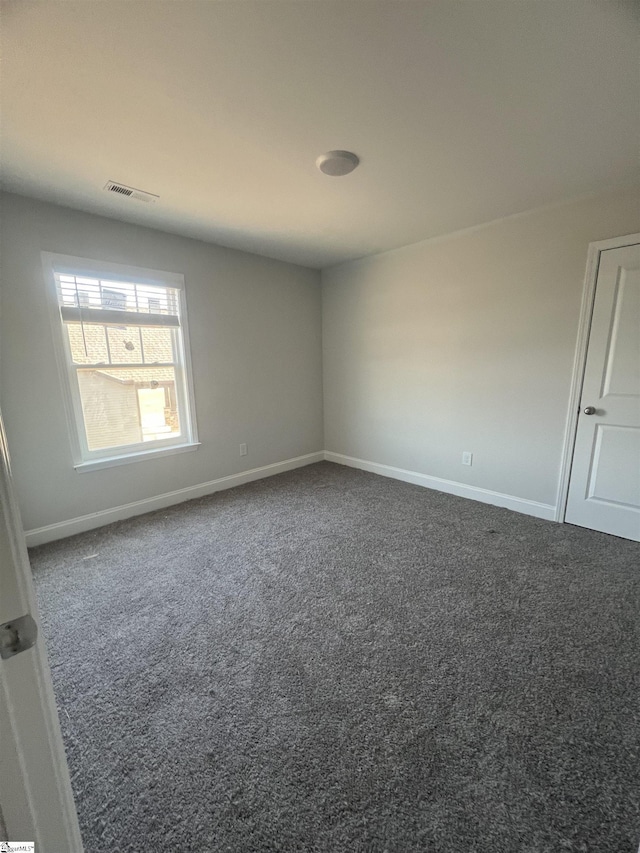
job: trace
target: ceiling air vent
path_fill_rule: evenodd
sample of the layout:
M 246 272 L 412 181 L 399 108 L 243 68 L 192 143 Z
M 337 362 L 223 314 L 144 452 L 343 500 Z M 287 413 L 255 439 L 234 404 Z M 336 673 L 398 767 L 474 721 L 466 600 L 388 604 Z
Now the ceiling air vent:
M 104 187 L 105 190 L 119 195 L 125 197 L 148 203 L 156 201 L 159 197 L 159 196 L 112 181 L 108 181 Z

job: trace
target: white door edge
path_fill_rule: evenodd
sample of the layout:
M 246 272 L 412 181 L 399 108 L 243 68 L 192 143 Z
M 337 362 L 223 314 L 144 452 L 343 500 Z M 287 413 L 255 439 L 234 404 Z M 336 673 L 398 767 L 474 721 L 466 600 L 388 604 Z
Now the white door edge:
M 82 853 L 83 848 L 60 728 L 44 639 L 41 634 L 33 647 L 11 658 L 0 661 L 0 716 L 2 724 L 0 791 L 0 803 L 9 840 L 35 841 L 37 850 L 58 850 L 67 853 Z M 6 438 L 0 413 L 0 556 L 5 563 L 5 581 L 9 578 L 15 582 L 4 587 L 16 617 L 29 612 L 41 627 L 31 579 L 31 571 L 19 511 L 12 487 Z M 16 838 L 16 833 L 29 833 L 29 837 Z
M 586 365 L 587 351 L 596 291 L 596 285 L 601 253 L 606 250 L 624 247 L 640 243 L 640 233 L 628 235 L 590 243 L 588 249 L 580 315 L 573 365 L 568 407 L 560 466 L 560 472 L 556 503 L 556 521 L 564 523 L 568 498 L 570 476 L 578 423 L 578 414 Z

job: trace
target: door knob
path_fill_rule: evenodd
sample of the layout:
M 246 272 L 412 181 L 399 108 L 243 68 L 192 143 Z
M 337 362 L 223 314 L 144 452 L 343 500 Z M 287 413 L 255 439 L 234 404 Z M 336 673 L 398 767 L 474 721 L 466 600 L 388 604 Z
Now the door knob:
M 596 413 L 596 408 L 593 406 L 588 406 L 583 409 L 585 415 L 592 415 Z

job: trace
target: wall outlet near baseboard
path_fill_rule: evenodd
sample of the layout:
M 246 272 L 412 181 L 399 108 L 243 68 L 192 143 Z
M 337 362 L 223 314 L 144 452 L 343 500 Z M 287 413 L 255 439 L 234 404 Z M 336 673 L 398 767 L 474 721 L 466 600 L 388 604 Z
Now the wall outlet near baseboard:
M 462 454 L 462 464 L 468 466 L 472 466 L 473 453 L 465 450 Z
M 240 456 L 246 456 L 248 452 L 246 443 L 241 443 L 239 447 L 240 451 Z

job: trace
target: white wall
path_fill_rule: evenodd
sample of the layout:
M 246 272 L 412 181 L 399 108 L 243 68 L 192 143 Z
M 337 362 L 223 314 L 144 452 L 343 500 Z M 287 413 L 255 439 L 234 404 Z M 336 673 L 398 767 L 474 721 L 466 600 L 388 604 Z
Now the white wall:
M 473 231 L 428 241 L 323 271 L 321 328 L 319 274 L 312 270 L 8 194 L 2 194 L 0 293 L 0 398 L 12 453 L 14 473 L 25 529 L 38 528 L 323 449 L 321 331 L 324 343 L 324 446 L 328 451 L 551 505 L 555 503 L 574 348 L 588 242 L 640 231 L 640 193 L 635 190 L 593 198 L 489 224 Z M 40 258 L 43 250 L 184 273 L 186 281 L 200 447 L 194 452 L 79 474 L 73 470 Z M 475 453 L 472 468 L 459 464 L 463 449 Z M 238 443 L 248 442 L 250 456 L 240 459 Z
M 504 220 L 436 241 L 427 241 L 323 271 L 323 314 L 325 450 L 450 480 L 544 504 L 555 505 L 588 243 L 640 231 L 640 194 L 637 190 L 601 196 Z M 474 452 L 472 468 L 461 466 L 462 450 Z
M 0 291 L 0 402 L 5 420 L 24 529 L 37 528 L 313 452 L 323 449 L 322 408 L 320 275 L 316 271 L 4 193 L 2 200 Z M 185 275 L 199 438 L 202 444 L 198 451 L 83 473 L 74 472 L 62 399 L 40 256 L 42 250 L 181 273 Z M 239 458 L 239 443 L 247 442 L 250 455 Z

